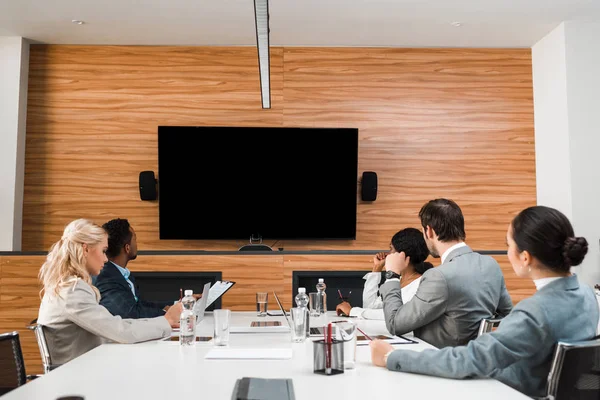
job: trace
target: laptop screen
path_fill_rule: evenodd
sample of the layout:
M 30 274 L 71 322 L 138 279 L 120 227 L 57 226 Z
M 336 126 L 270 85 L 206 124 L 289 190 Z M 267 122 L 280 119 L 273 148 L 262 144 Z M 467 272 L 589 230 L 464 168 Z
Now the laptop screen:
M 196 317 L 196 324 L 199 324 L 203 320 L 206 307 L 207 307 L 208 296 L 211 284 L 210 282 L 204 285 L 202 296 L 200 300 L 195 303 L 194 308 L 194 313 Z

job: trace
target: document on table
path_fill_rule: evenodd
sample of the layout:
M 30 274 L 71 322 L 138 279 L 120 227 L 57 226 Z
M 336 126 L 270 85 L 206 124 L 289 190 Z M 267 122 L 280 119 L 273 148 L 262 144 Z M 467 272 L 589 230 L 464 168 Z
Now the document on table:
M 417 342 L 411 339 L 409 339 L 403 336 L 394 336 L 378 335 L 376 336 L 371 336 L 372 339 L 376 339 L 385 341 L 392 345 L 399 344 L 416 344 Z M 357 346 L 365 345 L 369 345 L 370 340 L 363 336 L 359 335 L 357 338 Z
M 232 326 L 230 329 L 230 333 L 234 334 L 237 333 L 289 333 L 291 329 L 287 326 L 253 326 L 255 327 L 249 326 Z
M 274 359 L 291 359 L 293 354 L 292 348 L 282 348 L 278 349 L 268 348 L 222 348 L 224 349 L 214 348 L 206 354 L 205 359 L 247 359 L 251 360 Z

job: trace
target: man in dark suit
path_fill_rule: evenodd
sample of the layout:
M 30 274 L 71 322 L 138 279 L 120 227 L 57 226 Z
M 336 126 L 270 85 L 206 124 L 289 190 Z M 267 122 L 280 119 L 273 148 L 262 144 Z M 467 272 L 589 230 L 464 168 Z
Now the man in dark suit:
M 100 303 L 114 315 L 132 319 L 143 318 L 150 318 L 164 315 L 169 306 L 168 304 L 156 303 L 142 300 L 136 291 L 134 278 L 126 267 L 129 262 L 137 258 L 137 245 L 136 234 L 127 219 L 113 219 L 102 226 L 108 232 L 108 246 L 106 254 L 109 261 L 104 266 L 102 272 L 92 281 L 101 293 Z

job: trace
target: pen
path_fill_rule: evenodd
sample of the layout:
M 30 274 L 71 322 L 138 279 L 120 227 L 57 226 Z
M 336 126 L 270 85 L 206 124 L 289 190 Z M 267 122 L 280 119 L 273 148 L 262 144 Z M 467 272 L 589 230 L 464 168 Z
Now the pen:
M 341 292 L 338 288 L 338 293 L 341 300 L 343 301 L 343 297 Z
M 363 334 L 368 340 L 372 341 L 373 339 L 364 332 L 359 328 L 357 326 L 357 330 Z

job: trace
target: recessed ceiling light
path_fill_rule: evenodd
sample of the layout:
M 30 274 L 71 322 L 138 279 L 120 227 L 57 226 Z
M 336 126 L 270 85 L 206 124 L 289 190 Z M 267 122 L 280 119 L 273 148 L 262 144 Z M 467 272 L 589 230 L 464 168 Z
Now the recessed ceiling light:
M 85 22 L 81 20 L 72 20 L 71 22 L 78 25 L 83 25 Z
M 462 23 L 457 21 L 453 22 L 451 22 L 451 25 L 455 27 L 459 27 L 462 26 Z

